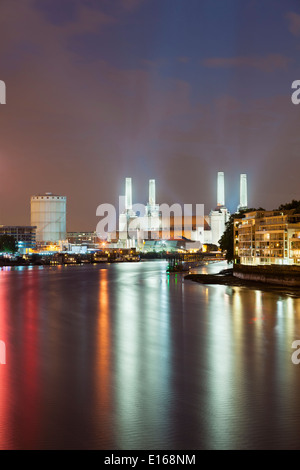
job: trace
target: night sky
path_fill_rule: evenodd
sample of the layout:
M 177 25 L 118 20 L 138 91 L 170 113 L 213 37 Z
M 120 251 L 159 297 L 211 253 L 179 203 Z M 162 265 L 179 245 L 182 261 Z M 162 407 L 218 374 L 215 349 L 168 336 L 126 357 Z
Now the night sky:
M 291 103 L 291 83 L 300 79 L 300 0 L 11 0 L 0 0 L 0 79 L 5 81 L 7 88 L 7 104 L 0 107 L 0 224 L 30 224 L 30 196 L 48 191 L 68 196 L 67 230 L 72 231 L 96 230 L 96 207 L 103 202 L 117 205 L 119 195 L 124 194 L 125 177 L 133 177 L 133 202 L 146 203 L 148 199 L 148 180 L 156 178 L 157 203 L 205 203 L 205 214 L 216 205 L 217 171 L 225 171 L 226 206 L 234 212 L 239 202 L 239 174 L 248 174 L 248 203 L 250 207 L 276 208 L 279 204 L 300 198 L 300 107 Z

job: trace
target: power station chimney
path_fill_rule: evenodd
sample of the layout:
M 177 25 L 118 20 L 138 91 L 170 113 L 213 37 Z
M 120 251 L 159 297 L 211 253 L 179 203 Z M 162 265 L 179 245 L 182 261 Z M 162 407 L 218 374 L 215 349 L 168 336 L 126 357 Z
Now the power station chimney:
M 125 210 L 127 211 L 131 211 L 132 209 L 132 182 L 131 178 L 126 178 L 125 189 Z
M 245 174 L 241 174 L 240 177 L 240 200 L 239 209 L 246 209 L 247 207 L 247 175 Z
M 217 189 L 217 206 L 225 206 L 225 195 L 224 176 L 224 172 L 218 172 Z
M 155 181 L 154 179 L 150 179 L 149 182 L 149 206 L 154 207 L 155 205 Z

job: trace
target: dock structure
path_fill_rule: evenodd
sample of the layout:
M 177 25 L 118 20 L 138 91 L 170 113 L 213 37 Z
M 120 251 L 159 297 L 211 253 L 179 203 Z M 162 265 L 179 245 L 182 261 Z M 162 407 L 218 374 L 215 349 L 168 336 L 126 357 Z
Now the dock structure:
M 171 253 L 166 255 L 166 259 L 168 262 L 167 272 L 179 272 L 188 271 L 190 268 L 198 266 L 203 263 L 203 253 L 200 252 L 196 253 Z

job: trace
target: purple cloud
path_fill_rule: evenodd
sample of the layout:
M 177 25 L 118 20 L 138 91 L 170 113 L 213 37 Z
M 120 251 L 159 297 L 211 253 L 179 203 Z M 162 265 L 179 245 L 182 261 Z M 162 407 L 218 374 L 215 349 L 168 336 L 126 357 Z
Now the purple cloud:
M 286 16 L 286 17 L 289 21 L 289 31 L 295 36 L 300 36 L 300 15 L 293 12 L 288 12 Z
M 291 60 L 291 59 L 281 54 L 270 54 L 266 56 L 243 56 L 227 58 L 216 57 L 212 58 L 208 58 L 203 61 L 202 64 L 207 67 L 216 68 L 239 67 L 255 68 L 264 72 L 271 72 L 277 69 L 283 69 L 287 67 Z
M 132 10 L 140 6 L 146 0 L 120 0 L 122 7 L 127 10 Z

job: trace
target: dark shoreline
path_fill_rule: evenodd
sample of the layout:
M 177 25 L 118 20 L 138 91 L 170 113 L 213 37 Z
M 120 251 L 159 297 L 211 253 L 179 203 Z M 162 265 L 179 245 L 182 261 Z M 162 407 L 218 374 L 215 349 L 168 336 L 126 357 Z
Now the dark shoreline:
M 215 274 L 189 274 L 184 277 L 185 280 L 189 280 L 200 284 L 207 285 L 221 285 L 233 287 L 238 287 L 251 289 L 264 291 L 269 292 L 276 293 L 280 295 L 284 295 L 291 296 L 295 298 L 300 298 L 300 287 L 282 285 L 278 285 L 274 284 L 256 281 L 247 280 L 235 277 L 232 273 L 234 271 L 231 269 L 227 269 Z

